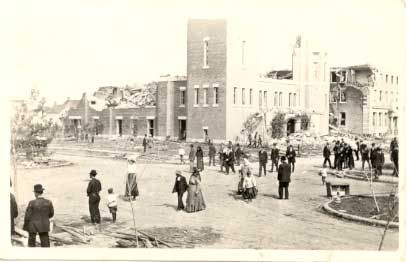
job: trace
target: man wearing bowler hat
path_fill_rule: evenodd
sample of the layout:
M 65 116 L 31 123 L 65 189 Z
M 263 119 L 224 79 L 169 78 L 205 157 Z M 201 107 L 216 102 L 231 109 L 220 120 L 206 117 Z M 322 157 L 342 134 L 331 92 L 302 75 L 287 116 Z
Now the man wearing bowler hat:
M 89 198 L 89 206 L 90 216 L 92 224 L 100 224 L 100 219 L 101 221 L 99 208 L 100 198 L 99 193 L 102 189 L 101 184 L 99 180 L 95 178 L 97 174 L 96 170 L 91 170 L 89 174 L 91 179 L 88 184 L 87 190 L 87 194 Z
M 177 170 L 176 173 L 176 177 L 175 182 L 172 193 L 174 193 L 176 192 L 178 196 L 178 202 L 177 211 L 183 210 L 184 208 L 184 204 L 182 199 L 183 197 L 183 195 L 186 191 L 188 187 L 188 185 L 185 177 L 183 175 L 182 177 L 182 172 L 179 170 Z
M 36 236 L 38 232 L 41 244 L 41 247 L 50 247 L 50 244 L 48 232 L 50 231 L 50 223 L 49 219 L 53 217 L 54 213 L 52 202 L 42 197 L 44 189 L 41 184 L 35 184 L 34 187 L 34 192 L 36 199 L 30 201 L 26 210 L 23 229 L 29 233 L 28 244 L 29 247 L 36 247 Z
M 279 167 L 278 172 L 279 190 L 278 188 L 279 195 L 279 199 L 283 199 L 283 189 L 285 194 L 285 199 L 288 199 L 289 197 L 288 187 L 289 187 L 291 172 L 291 165 L 287 163 L 287 158 L 284 156 L 282 156 L 281 159 L 282 162 Z

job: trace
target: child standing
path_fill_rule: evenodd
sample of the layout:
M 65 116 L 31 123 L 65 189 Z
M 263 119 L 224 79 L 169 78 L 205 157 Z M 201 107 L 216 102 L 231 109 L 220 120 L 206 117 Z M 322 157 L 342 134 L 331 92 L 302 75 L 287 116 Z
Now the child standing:
M 113 222 L 114 224 L 116 220 L 117 206 L 117 200 L 116 196 L 113 191 L 113 188 L 109 188 L 108 191 L 108 197 L 107 195 L 108 205 L 107 203 L 110 212 L 112 215 Z
M 182 143 L 181 146 L 178 151 L 179 157 L 180 155 L 180 160 L 181 164 L 185 164 L 184 156 L 185 154 L 184 146 Z
M 322 184 L 325 185 L 326 181 L 327 174 L 327 170 L 328 169 L 324 168 L 322 169 L 321 169 L 319 173 L 321 176 L 322 180 Z

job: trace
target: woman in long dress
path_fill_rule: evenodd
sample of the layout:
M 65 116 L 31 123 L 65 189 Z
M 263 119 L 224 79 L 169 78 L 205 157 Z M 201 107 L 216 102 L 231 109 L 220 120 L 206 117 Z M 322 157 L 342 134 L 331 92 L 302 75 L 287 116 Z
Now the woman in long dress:
M 243 185 L 244 192 L 243 193 L 243 198 L 247 200 L 248 201 L 252 201 L 252 199 L 256 198 L 257 192 L 257 186 L 256 181 L 254 177 L 249 170 L 246 177 L 244 178 Z
M 186 201 L 186 205 L 185 210 L 190 213 L 193 212 L 197 212 L 205 209 L 206 207 L 201 188 L 201 180 L 199 172 L 195 166 L 192 174 L 189 180 L 188 192 Z
M 203 152 L 200 146 L 198 146 L 197 149 L 196 154 L 197 164 L 197 168 L 201 171 L 205 170 L 204 169 L 203 154 Z
M 127 173 L 126 176 L 126 182 L 125 197 L 130 197 L 130 195 L 134 201 L 138 195 L 139 197 L 139 194 L 137 182 L 136 165 L 136 158 L 133 156 L 128 159 Z

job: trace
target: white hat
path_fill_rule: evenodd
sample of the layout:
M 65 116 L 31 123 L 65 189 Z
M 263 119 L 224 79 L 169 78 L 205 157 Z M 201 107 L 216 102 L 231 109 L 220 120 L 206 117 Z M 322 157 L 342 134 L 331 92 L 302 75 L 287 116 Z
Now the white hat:
M 135 155 L 131 155 L 128 157 L 128 161 L 132 161 L 136 162 L 137 157 Z

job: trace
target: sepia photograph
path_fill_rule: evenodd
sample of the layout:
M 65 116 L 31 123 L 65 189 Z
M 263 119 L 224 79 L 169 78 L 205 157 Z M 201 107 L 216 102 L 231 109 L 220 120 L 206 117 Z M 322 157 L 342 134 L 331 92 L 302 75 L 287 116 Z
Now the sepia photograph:
M 390 256 L 386 261 L 400 261 L 405 255 L 405 188 L 402 173 L 406 166 L 399 162 L 405 147 L 404 129 L 405 47 L 405 2 L 400 0 L 382 1 L 183 1 L 76 0 L 70 1 L 17 1 L 15 33 L 16 67 L 15 86 L 5 89 L 8 108 L 4 117 L 9 124 L 2 132 L 9 155 L 3 163 L 2 201 L 6 209 L 10 199 L 10 214 L 4 222 L 7 251 L 0 255 L 1 259 L 193 260 L 336 261 L 381 261 L 381 255 Z M 341 258 L 340 252 L 352 252 Z

